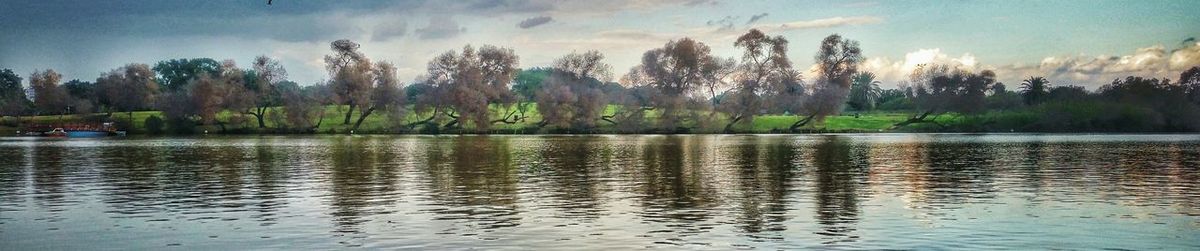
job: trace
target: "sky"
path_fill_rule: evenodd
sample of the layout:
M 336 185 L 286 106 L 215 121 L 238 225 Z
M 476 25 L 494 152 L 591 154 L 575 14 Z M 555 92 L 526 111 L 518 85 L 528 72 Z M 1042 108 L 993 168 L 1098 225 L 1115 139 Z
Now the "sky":
M 674 39 L 689 37 L 710 45 L 718 57 L 741 57 L 733 43 L 736 37 L 752 28 L 789 39 L 789 56 L 797 66 L 810 66 L 821 38 L 836 33 L 860 42 L 866 59 L 860 69 L 877 73 L 885 88 L 893 87 L 920 63 L 952 64 L 971 71 L 995 70 L 1001 82 L 1014 86 L 1028 76 L 1046 76 L 1055 85 L 1079 85 L 1093 88 L 1127 75 L 1176 78 L 1184 69 L 1200 65 L 1200 14 L 1200 0 L 1166 1 L 907 1 L 689 0 L 469 0 L 327 1 L 305 0 L 268 0 L 144 1 L 118 1 L 0 0 L 0 68 L 11 68 L 23 77 L 36 70 L 55 69 L 67 79 L 94 80 L 102 73 L 129 63 L 152 64 L 165 59 L 202 57 L 234 60 L 246 68 L 255 56 L 264 55 L 279 59 L 288 70 L 290 79 L 305 86 L 328 78 L 321 57 L 330 53 L 329 42 L 347 38 L 362 44 L 361 51 L 373 60 L 394 62 L 402 80 L 415 80 L 426 71 L 427 62 L 436 55 L 468 45 L 490 44 L 515 49 L 523 68 L 549 66 L 555 58 L 575 51 L 600 50 L 619 75 L 638 63 L 642 53 Z

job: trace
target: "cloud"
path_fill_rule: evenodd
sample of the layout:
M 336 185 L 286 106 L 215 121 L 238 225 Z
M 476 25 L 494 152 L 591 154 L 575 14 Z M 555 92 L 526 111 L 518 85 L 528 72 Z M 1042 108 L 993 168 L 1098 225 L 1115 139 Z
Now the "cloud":
M 597 37 L 612 39 L 619 39 L 639 41 L 644 41 L 665 42 L 673 37 L 669 35 L 637 30 L 608 30 L 596 33 Z
M 461 27 L 458 23 L 449 17 L 445 16 L 435 16 L 430 18 L 429 24 L 426 27 L 418 29 L 414 32 L 422 39 L 442 39 L 455 37 L 466 31 L 466 27 Z
M 527 29 L 542 25 L 553 21 L 553 18 L 549 16 L 537 16 L 539 17 L 534 17 L 526 19 L 520 22 L 517 26 L 523 29 Z
M 393 38 L 402 37 L 408 34 L 407 24 L 403 22 L 391 24 L 382 24 L 376 27 L 371 37 L 371 41 L 376 42 L 389 40 Z
M 797 30 L 810 29 L 827 28 L 844 26 L 874 24 L 880 23 L 884 20 L 878 17 L 868 16 L 854 16 L 852 17 L 836 17 L 820 19 L 799 21 L 777 24 L 767 24 L 755 27 L 766 32 L 779 32 Z
M 920 65 L 927 64 L 947 65 L 967 70 L 976 70 L 979 66 L 975 56 L 969 53 L 965 53 L 956 57 L 945 54 L 939 48 L 923 49 L 907 53 L 903 60 L 894 60 L 884 57 L 867 58 L 860 66 L 860 71 L 869 71 L 875 73 L 879 79 L 885 80 L 885 84 L 889 84 L 894 85 L 897 81 L 907 80 L 908 75 Z
M 1030 76 L 1044 76 L 1056 85 L 1077 85 L 1095 88 L 1118 78 L 1129 76 L 1137 76 L 1161 78 L 1177 78 L 1179 73 L 1188 68 L 1200 65 L 1200 43 L 1194 43 L 1180 49 L 1169 51 L 1160 45 L 1138 48 L 1129 54 L 1112 56 L 1106 55 L 1091 56 L 1085 55 L 1061 56 L 1048 56 L 1033 64 L 1020 63 L 989 65 L 982 64 L 969 52 L 957 57 L 947 55 L 939 49 L 923 49 L 907 53 L 904 60 L 894 60 L 884 57 L 869 58 L 862 63 L 860 70 L 875 72 L 886 85 L 894 86 L 897 81 L 906 80 L 908 75 L 920 64 L 945 64 L 972 71 L 991 70 L 995 71 L 1001 82 L 1014 84 Z
M 744 24 L 748 25 L 752 24 L 768 16 L 770 14 L 765 12 L 760 14 L 754 15 L 752 15 L 748 21 Z
M 706 21 L 706 25 L 711 26 L 717 26 L 719 30 L 733 30 L 734 28 L 733 20 L 737 19 L 738 17 L 728 15 L 720 19 Z

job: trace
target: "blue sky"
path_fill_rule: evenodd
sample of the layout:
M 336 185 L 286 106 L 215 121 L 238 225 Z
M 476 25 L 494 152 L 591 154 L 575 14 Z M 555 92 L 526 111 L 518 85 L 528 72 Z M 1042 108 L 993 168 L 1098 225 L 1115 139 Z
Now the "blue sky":
M 712 46 L 716 54 L 729 58 L 740 55 L 732 45 L 734 36 L 756 27 L 790 40 L 790 57 L 799 65 L 808 65 L 820 39 L 835 32 L 860 42 L 868 60 L 862 69 L 879 72 L 887 86 L 895 86 L 916 63 L 947 63 L 973 70 L 996 70 L 1003 82 L 1014 83 L 1030 75 L 1047 76 L 1059 84 L 1097 86 L 1123 74 L 1175 78 L 1183 68 L 1200 64 L 1200 45 L 1183 40 L 1200 35 L 1200 1 L 768 1 L 670 0 L 555 1 L 547 0 L 383 1 L 316 1 L 276 0 L 269 6 L 263 1 L 32 1 L 0 0 L 0 32 L 0 65 L 25 75 L 37 69 L 56 69 L 68 79 L 95 79 L 100 73 L 132 62 L 151 63 L 170 58 L 206 57 L 236 60 L 245 66 L 256 54 L 281 58 L 292 80 L 308 85 L 326 77 L 320 61 L 332 40 L 347 38 L 363 44 L 362 50 L 372 59 L 395 62 L 403 79 L 417 79 L 433 55 L 469 44 L 492 44 L 514 48 L 521 57 L 521 67 L 547 66 L 554 58 L 573 51 L 596 49 L 606 54 L 615 72 L 622 73 L 636 63 L 642 52 L 687 35 Z

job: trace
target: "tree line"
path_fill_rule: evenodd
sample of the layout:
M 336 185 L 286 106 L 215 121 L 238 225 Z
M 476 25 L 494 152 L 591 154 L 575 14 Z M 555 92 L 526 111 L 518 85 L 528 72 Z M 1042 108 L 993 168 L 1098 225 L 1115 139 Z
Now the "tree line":
M 823 39 L 813 59 L 814 67 L 808 73 L 795 67 L 788 54 L 788 39 L 751 30 L 737 38 L 733 45 L 742 52 L 739 58 L 714 55 L 708 45 L 685 36 L 643 53 L 640 64 L 617 76 L 599 51 L 574 52 L 560 57 L 549 67 L 519 69 L 519 57 L 509 48 L 487 45 L 448 51 L 429 60 L 425 73 L 407 85 L 397 78 L 394 64 L 384 61 L 375 62 L 359 50 L 360 45 L 350 40 L 333 41 L 324 59 L 328 80 L 304 86 L 288 80 L 287 70 L 275 59 L 260 55 L 245 69 L 232 60 L 218 61 L 207 58 L 165 60 L 152 65 L 132 63 L 104 73 L 93 81 L 72 80 L 61 84 L 62 75 L 52 70 L 35 71 L 28 76 L 28 90 L 22 86 L 22 78 L 8 69 L 0 71 L 0 115 L 16 117 L 19 124 L 21 116 L 81 114 L 96 121 L 115 121 L 131 127 L 134 111 L 159 110 L 163 117 L 153 116 L 142 122 L 153 133 L 164 127 L 175 133 L 192 133 L 201 125 L 227 132 L 316 132 L 323 124 L 336 123 L 343 129 L 357 130 L 372 116 L 383 117 L 385 132 L 487 132 L 496 124 L 523 124 L 528 132 L 595 132 L 603 126 L 618 132 L 740 132 L 753 125 L 756 115 L 788 115 L 795 121 L 778 132 L 797 132 L 822 125 L 827 117 L 851 110 L 856 113 L 883 110 L 908 112 L 912 116 L 894 126 L 959 131 L 1200 131 L 1200 68 L 1194 67 L 1182 73 L 1178 81 L 1133 76 L 1116 80 L 1093 92 L 1075 85 L 1053 85 L 1043 77 L 1029 77 L 1012 91 L 990 71 L 973 72 L 946 65 L 921 65 L 894 89 L 882 89 L 874 74 L 857 70 L 864 58 L 858 42 L 833 34 Z M 939 120 L 944 114 L 955 120 Z

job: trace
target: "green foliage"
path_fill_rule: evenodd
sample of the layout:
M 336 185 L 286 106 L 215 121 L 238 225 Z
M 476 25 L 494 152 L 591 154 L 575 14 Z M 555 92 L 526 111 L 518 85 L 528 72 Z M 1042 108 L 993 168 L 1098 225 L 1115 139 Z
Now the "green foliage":
M 5 116 L 11 116 L 20 115 L 26 112 L 31 105 L 25 94 L 25 91 L 21 83 L 22 79 L 10 69 L 0 70 L 0 117 Z
M 145 119 L 143 124 L 146 130 L 150 134 L 157 135 L 162 133 L 164 128 L 164 121 L 160 117 L 156 116 L 150 116 Z
M 152 69 L 159 77 L 158 82 L 162 90 L 171 91 L 184 90 L 190 80 L 197 77 L 201 74 L 207 74 L 211 76 L 215 76 L 219 74 L 221 70 L 222 64 L 214 59 L 208 58 L 195 58 L 193 59 L 174 59 L 161 61 L 155 64 Z
M 911 110 L 915 108 L 915 107 L 911 99 L 900 97 L 902 98 L 897 98 L 888 100 L 880 104 L 878 108 L 879 110 L 892 111 L 896 111 Z
M 171 132 L 177 134 L 192 134 L 196 132 L 196 122 L 190 119 L 186 118 L 172 118 L 167 121 L 167 125 Z
M 514 80 L 514 84 L 512 87 L 513 91 L 525 98 L 525 100 L 533 100 L 538 90 L 542 89 L 542 84 L 545 80 L 552 73 L 553 69 L 549 68 L 533 68 L 531 69 L 525 69 L 519 72 Z

